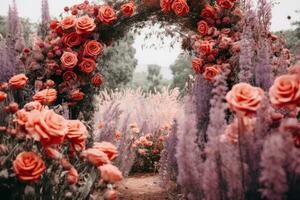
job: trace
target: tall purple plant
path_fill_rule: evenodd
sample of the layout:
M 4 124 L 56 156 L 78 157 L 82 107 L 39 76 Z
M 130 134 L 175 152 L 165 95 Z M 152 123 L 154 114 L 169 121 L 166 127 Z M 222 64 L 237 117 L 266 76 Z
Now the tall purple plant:
M 12 6 L 9 6 L 7 21 L 6 28 L 7 28 L 7 32 L 5 42 L 5 44 L 1 44 L 1 59 L 0 66 L 3 71 L 3 73 L 1 73 L 1 81 L 7 81 L 9 77 L 10 77 L 23 69 L 22 65 L 23 66 L 18 57 L 20 52 L 24 47 L 24 40 L 22 32 L 21 22 L 18 16 L 17 6 L 15 1 L 14 0 Z
M 185 194 L 187 195 L 189 199 L 201 199 L 202 192 L 201 187 L 201 172 L 202 174 L 201 156 L 199 148 L 196 142 L 197 138 L 197 131 L 196 127 L 195 114 L 193 113 L 194 107 L 192 103 L 192 98 L 189 97 L 185 99 L 187 100 L 185 113 L 179 121 L 180 123 L 179 127 L 180 127 L 178 135 L 178 143 L 176 151 L 176 156 L 177 160 L 178 170 L 177 182 L 181 185 L 183 189 Z
M 207 81 L 206 81 L 202 75 L 200 75 L 196 77 L 195 84 L 193 90 L 194 101 L 196 113 L 197 127 L 198 131 L 197 136 L 197 142 L 199 146 L 203 149 L 204 149 L 204 145 L 207 141 L 207 137 L 206 132 L 209 119 L 209 115 L 210 103 L 212 84 Z
M 213 96 L 210 102 L 211 106 L 209 114 L 209 125 L 207 131 L 208 138 L 208 142 L 206 145 L 207 154 L 207 158 L 204 163 L 203 188 L 205 195 L 206 199 L 225 199 L 227 195 L 226 193 L 227 187 L 227 183 L 225 177 L 224 171 L 222 167 L 223 163 L 221 155 L 221 149 L 220 136 L 223 132 L 225 128 L 226 123 L 225 118 L 225 113 L 226 105 L 224 102 L 224 98 L 227 92 L 227 85 L 226 80 L 227 76 L 230 72 L 229 67 L 224 64 L 224 72 L 216 78 L 214 84 L 214 88 L 212 91 Z M 212 151 L 210 150 L 215 149 Z
M 48 26 L 50 21 L 50 16 L 49 9 L 48 0 L 42 0 L 41 9 L 42 17 L 41 15 L 42 20 L 39 28 L 39 34 L 43 39 L 46 36 L 49 30 Z
M 253 30 L 257 21 L 255 11 L 254 11 L 250 0 L 248 0 L 246 3 L 245 19 L 244 24 L 243 30 L 240 43 L 241 49 L 239 60 L 240 71 L 238 75 L 240 82 L 243 82 L 252 83 L 253 79 L 254 68 L 253 64 L 254 54 L 254 46 L 255 42 L 254 38 L 254 34 Z
M 270 44 L 268 38 L 268 34 L 270 27 L 272 15 L 271 14 L 271 3 L 266 0 L 259 0 L 258 3 L 258 8 L 257 15 L 259 24 L 257 28 L 258 32 L 258 42 L 257 57 L 257 61 L 255 69 L 255 79 L 256 85 L 261 87 L 266 91 L 268 90 L 272 83 L 273 79 L 272 70 L 271 59 L 271 55 Z
M 42 0 L 42 24 L 48 24 L 50 21 L 50 16 L 49 9 L 48 0 Z

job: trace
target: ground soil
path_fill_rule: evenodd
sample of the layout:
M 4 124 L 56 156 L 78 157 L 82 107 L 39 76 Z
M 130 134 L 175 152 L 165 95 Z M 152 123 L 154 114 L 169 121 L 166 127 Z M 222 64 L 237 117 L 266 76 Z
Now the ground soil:
M 176 194 L 176 186 L 174 185 L 167 188 L 163 188 L 160 183 L 159 176 L 156 174 L 136 174 L 136 175 L 126 178 L 125 180 L 118 184 L 117 189 L 120 193 L 120 200 L 174 200 L 179 199 Z

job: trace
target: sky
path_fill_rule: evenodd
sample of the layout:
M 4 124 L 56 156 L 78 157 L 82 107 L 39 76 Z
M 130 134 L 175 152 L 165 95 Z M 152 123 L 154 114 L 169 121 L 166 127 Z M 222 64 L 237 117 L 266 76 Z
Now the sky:
M 181 52 L 181 48 L 179 43 L 175 44 L 174 48 L 170 48 L 170 43 L 172 42 L 172 38 L 166 38 L 163 46 L 160 41 L 158 41 L 155 36 L 151 37 L 144 41 L 144 37 L 143 34 L 139 36 L 136 36 L 134 46 L 137 50 L 135 56 L 138 61 L 137 71 L 145 71 L 148 64 L 158 64 L 162 66 L 162 73 L 164 77 L 168 79 L 173 78 L 170 70 L 168 67 L 175 61 L 177 57 Z M 300 20 L 300 14 L 296 15 L 295 10 L 300 9 L 300 0 L 276 0 L 280 4 L 274 6 L 272 16 L 273 14 L 271 30 L 273 31 L 284 30 L 291 28 L 290 20 L 289 22 L 287 19 L 288 14 L 295 20 Z M 29 18 L 32 22 L 37 22 L 40 20 L 41 12 L 41 0 L 16 0 L 19 14 L 19 16 Z M 51 17 L 59 16 L 65 6 L 72 5 L 76 3 L 82 3 L 84 0 L 48 0 L 50 9 L 50 13 Z M 0 15 L 7 15 L 8 6 L 12 3 L 12 0 L 0 0 Z M 144 43 L 154 43 L 159 48 L 142 48 Z M 152 27 L 146 27 L 143 32 L 149 31 Z

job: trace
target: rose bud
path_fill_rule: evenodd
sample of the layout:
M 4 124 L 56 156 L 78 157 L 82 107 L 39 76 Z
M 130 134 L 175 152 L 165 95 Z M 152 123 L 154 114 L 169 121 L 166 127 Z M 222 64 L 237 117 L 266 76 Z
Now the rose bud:
M 9 109 L 11 113 L 14 113 L 18 111 L 19 109 L 19 105 L 17 103 L 13 102 L 9 104 Z
M 47 55 L 47 57 L 51 59 L 52 57 L 53 59 L 54 55 L 52 52 L 48 52 Z
M 49 87 L 54 87 L 55 86 L 55 82 L 53 80 L 49 79 L 46 81 L 46 85 Z
M 24 48 L 23 51 L 23 53 L 27 53 L 26 54 L 30 52 L 30 49 L 28 48 Z
M 69 7 L 65 6 L 67 7 L 64 7 L 64 11 L 67 12 L 69 11 Z
M 78 10 L 77 9 L 73 9 L 71 12 L 72 15 L 77 15 L 78 14 Z

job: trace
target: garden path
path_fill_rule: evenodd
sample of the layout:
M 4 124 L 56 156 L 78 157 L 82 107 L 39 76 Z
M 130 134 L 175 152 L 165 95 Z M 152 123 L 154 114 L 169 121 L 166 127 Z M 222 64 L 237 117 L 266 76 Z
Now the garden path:
M 160 186 L 160 182 L 159 177 L 157 174 L 136 174 L 138 175 L 131 176 L 122 181 L 118 186 L 117 190 L 121 193 L 120 196 L 120 200 L 173 200 L 178 199 L 168 191 L 171 191 L 166 189 Z

